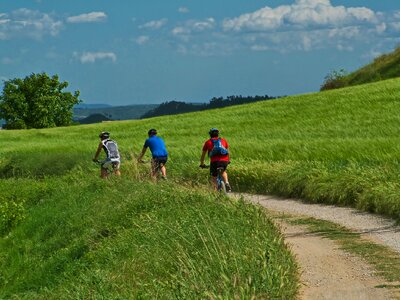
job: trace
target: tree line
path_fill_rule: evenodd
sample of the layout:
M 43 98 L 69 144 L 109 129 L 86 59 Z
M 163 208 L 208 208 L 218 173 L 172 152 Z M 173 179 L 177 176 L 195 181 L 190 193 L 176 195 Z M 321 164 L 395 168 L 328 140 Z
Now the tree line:
M 50 76 L 43 72 L 38 74 L 33 73 L 25 78 L 17 78 L 5 81 L 2 95 L 0 95 L 0 119 L 5 119 L 5 129 L 19 129 L 42 128 L 72 125 L 73 107 L 83 101 L 79 98 L 80 92 L 76 91 L 73 93 L 64 91 L 68 86 L 68 82 L 64 81 L 60 81 L 58 75 Z M 239 105 L 259 101 L 269 100 L 278 98 L 266 95 L 260 96 L 239 96 L 218 97 L 214 97 L 207 103 L 189 103 L 177 101 L 168 101 L 161 104 L 155 108 L 143 114 L 140 119 L 158 116 L 184 113 L 225 107 L 235 105 Z M 89 122 L 94 122 L 90 118 Z
M 200 103 L 202 104 L 189 103 L 178 101 L 169 101 L 161 103 L 159 106 L 147 112 L 141 116 L 141 119 L 148 118 L 165 115 L 177 114 L 204 110 L 227 107 L 227 106 L 238 105 L 260 101 L 276 99 L 277 97 L 267 96 L 269 95 L 259 96 L 260 95 L 252 96 L 233 95 L 225 98 L 221 97 L 214 97 L 207 103 Z

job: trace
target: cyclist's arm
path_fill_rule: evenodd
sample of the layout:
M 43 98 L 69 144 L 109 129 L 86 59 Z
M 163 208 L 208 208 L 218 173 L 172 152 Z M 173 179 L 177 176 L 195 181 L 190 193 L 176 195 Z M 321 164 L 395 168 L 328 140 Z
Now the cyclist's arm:
M 204 165 L 204 160 L 207 153 L 207 150 L 203 150 L 202 153 L 200 160 L 200 165 Z
M 99 156 L 103 146 L 102 147 L 102 143 L 99 143 L 97 150 L 93 159 L 93 160 L 97 160 Z
M 141 161 L 143 156 L 144 156 L 145 153 L 147 149 L 147 147 L 143 147 L 142 150 L 137 159 L 139 161 Z

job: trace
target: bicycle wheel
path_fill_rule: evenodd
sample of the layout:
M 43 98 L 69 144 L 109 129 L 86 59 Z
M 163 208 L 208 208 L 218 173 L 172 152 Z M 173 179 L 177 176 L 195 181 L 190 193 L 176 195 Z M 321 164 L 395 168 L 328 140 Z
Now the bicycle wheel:
M 220 179 L 218 183 L 218 191 L 223 192 L 225 195 L 227 192 L 225 182 L 221 179 Z

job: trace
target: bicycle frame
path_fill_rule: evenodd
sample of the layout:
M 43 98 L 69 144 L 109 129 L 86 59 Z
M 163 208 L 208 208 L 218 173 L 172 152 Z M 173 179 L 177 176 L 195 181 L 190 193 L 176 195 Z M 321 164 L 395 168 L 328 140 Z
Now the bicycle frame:
M 217 168 L 217 191 L 218 191 L 222 192 L 226 194 L 227 193 L 226 186 L 225 181 L 224 183 L 223 177 L 222 175 L 225 170 L 221 167 Z M 210 166 L 206 165 L 200 165 L 201 168 L 210 168 Z

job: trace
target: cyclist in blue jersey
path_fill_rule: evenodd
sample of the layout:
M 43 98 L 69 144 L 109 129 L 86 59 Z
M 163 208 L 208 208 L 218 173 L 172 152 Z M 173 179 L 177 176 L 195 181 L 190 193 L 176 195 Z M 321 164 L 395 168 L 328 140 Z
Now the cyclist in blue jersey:
M 162 175 L 162 179 L 166 179 L 166 169 L 165 165 L 167 161 L 168 157 L 168 153 L 163 139 L 157 136 L 157 129 L 150 129 L 148 132 L 148 137 L 145 142 L 142 150 L 138 158 L 138 162 L 142 162 L 142 158 L 149 147 L 152 154 L 152 159 L 151 163 L 152 167 L 152 171 L 151 173 L 153 177 L 157 177 L 157 171 L 160 170 Z

